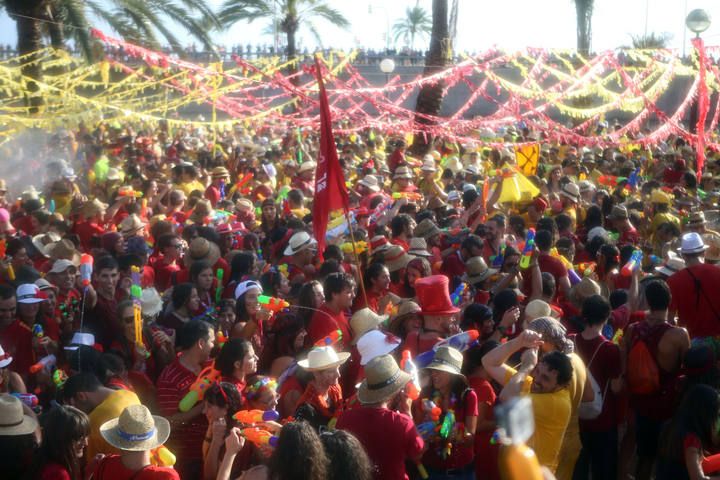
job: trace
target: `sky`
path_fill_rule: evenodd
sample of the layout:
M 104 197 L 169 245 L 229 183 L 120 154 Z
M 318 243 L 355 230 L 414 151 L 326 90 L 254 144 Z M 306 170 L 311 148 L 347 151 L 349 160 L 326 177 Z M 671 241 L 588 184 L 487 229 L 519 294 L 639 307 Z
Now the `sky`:
M 573 0 L 460 0 L 456 51 L 479 52 L 494 46 L 509 50 L 517 50 L 528 46 L 546 48 L 574 48 L 576 41 L 575 9 Z M 630 34 L 659 33 L 667 32 L 672 35 L 670 47 L 682 49 L 684 32 L 686 36 L 685 48 L 689 49 L 691 33 L 686 31 L 684 24 L 686 13 L 696 8 L 704 8 L 716 21 L 703 35 L 707 45 L 720 45 L 720 3 L 715 0 L 596 0 L 593 18 L 593 51 L 599 51 L 631 44 Z M 324 22 L 316 23 L 325 47 L 337 47 L 348 49 L 360 46 L 378 49 L 385 47 L 388 28 L 402 17 L 406 8 L 417 2 L 430 12 L 433 0 L 326 0 L 330 5 L 340 10 L 353 25 L 346 31 Z M 259 21 L 252 24 L 237 24 L 229 30 L 213 35 L 218 45 L 272 44 L 272 36 L 262 34 L 267 24 Z M 14 22 L 0 12 L 0 43 L 15 45 L 16 37 Z M 299 42 L 301 47 L 314 48 L 316 41 L 308 32 L 301 32 Z M 218 8 L 223 0 L 207 0 L 210 5 Z M 427 48 L 426 39 L 417 41 L 417 48 Z M 111 35 L 108 28 L 100 24 L 99 28 Z

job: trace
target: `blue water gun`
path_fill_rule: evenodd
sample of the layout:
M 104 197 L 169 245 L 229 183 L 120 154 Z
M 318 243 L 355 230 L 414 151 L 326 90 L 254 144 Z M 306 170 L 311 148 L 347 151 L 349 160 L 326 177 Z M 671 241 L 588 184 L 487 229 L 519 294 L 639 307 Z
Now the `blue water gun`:
M 529 267 L 533 252 L 535 243 L 535 229 L 531 227 L 528 231 L 526 240 L 525 245 L 522 252 L 522 256 L 519 265 L 521 269 L 526 269 Z
M 467 289 L 467 284 L 463 282 L 459 285 L 458 286 L 451 295 L 451 300 L 453 305 L 455 306 L 459 305 L 465 292 Z

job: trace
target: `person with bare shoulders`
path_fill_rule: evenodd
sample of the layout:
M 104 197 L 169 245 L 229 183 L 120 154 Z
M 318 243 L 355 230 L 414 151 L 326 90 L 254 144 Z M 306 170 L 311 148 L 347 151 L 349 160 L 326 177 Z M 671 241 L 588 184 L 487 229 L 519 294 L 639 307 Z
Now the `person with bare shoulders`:
M 671 303 L 670 289 L 663 280 L 653 280 L 645 287 L 645 295 L 649 310 L 644 320 L 629 326 L 623 337 L 621 347 L 625 368 L 625 382 L 630 395 L 630 405 L 635 414 L 637 434 L 636 438 L 638 459 L 636 479 L 645 480 L 650 478 L 653 464 L 657 455 L 658 443 L 663 423 L 671 417 L 677 405 L 676 386 L 679 377 L 682 360 L 686 352 L 690 347 L 690 338 L 685 328 L 673 326 L 668 317 L 668 309 Z

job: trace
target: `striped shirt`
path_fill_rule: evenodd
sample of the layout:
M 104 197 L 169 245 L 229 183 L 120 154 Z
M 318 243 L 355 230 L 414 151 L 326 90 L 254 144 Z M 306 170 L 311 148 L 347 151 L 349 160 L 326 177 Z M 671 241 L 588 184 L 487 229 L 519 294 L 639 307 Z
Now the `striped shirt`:
M 197 378 L 196 374 L 186 368 L 180 363 L 179 358 L 177 358 L 163 370 L 157 382 L 157 391 L 158 403 L 162 416 L 169 417 L 179 413 L 178 404 L 188 391 Z M 175 453 L 177 457 L 186 460 L 196 460 L 202 458 L 202 444 L 208 425 L 206 417 L 202 413 L 183 425 L 174 424 L 167 444 L 169 449 Z

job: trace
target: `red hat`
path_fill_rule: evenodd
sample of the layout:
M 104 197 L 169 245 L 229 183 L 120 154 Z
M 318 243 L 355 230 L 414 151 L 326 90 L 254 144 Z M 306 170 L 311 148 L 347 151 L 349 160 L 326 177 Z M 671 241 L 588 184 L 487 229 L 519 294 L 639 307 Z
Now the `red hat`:
M 365 207 L 360 207 L 354 210 L 356 219 L 357 218 L 364 217 L 371 215 L 370 214 L 369 210 Z
M 415 283 L 415 289 L 418 302 L 421 307 L 423 315 L 448 315 L 458 313 L 461 309 L 454 307 L 451 301 L 449 293 L 449 279 L 444 275 L 432 275 L 430 276 L 418 279 Z
M 541 197 L 536 197 L 533 202 L 533 205 L 537 211 L 542 212 L 543 212 L 547 209 L 548 205 L 548 203 Z

